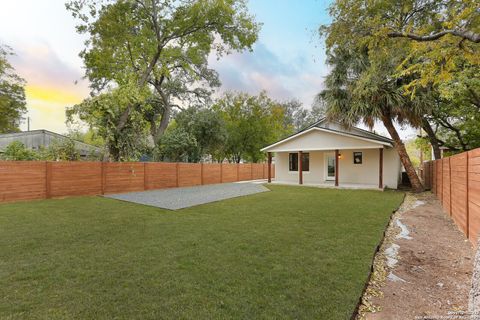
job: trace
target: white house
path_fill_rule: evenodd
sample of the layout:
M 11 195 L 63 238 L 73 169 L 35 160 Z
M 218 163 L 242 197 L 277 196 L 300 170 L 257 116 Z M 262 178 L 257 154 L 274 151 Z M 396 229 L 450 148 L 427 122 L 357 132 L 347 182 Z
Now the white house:
M 396 189 L 401 178 L 401 164 L 399 156 L 393 146 L 393 140 L 371 132 L 354 127 L 346 129 L 337 123 L 330 122 L 324 118 L 310 126 L 288 137 L 262 149 L 262 151 L 268 152 L 269 164 L 269 173 L 273 154 L 275 155 L 275 174 L 274 183 L 295 183 L 302 184 L 332 186 L 348 188 L 369 188 L 382 189 L 386 187 Z

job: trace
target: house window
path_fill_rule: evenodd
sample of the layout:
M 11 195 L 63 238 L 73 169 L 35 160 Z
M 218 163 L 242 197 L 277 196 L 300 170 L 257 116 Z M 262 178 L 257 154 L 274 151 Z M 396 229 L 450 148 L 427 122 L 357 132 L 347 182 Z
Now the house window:
M 298 153 L 289 153 L 289 171 L 298 171 Z M 303 153 L 302 156 L 302 171 L 309 171 L 309 153 Z
M 353 155 L 353 163 L 356 164 L 362 164 L 363 159 L 362 152 L 354 152 Z

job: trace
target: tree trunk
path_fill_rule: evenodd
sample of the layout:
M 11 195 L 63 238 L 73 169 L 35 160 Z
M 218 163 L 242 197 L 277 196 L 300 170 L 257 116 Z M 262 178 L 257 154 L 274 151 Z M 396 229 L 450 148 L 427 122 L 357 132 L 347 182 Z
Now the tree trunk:
M 440 145 L 438 140 L 430 124 L 427 119 L 424 118 L 422 121 L 422 127 L 425 131 L 427 134 L 433 150 L 435 160 L 437 160 L 441 158 L 441 154 Z
M 155 145 L 156 144 L 157 144 L 159 140 L 163 135 L 165 131 L 168 126 L 170 119 L 172 106 L 166 106 L 163 111 L 160 123 L 156 129 L 153 137 Z
M 382 121 L 390 135 L 394 141 L 395 147 L 399 155 L 401 161 L 403 165 L 410 180 L 412 186 L 413 192 L 421 192 L 424 190 L 421 182 L 412 164 L 404 144 L 401 139 L 396 129 L 393 124 L 392 120 L 389 114 L 382 114 Z

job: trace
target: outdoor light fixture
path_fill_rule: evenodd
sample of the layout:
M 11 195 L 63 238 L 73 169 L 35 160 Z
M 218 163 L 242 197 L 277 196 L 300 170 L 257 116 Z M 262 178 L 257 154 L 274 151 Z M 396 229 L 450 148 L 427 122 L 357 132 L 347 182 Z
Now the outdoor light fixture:
M 342 159 L 342 154 L 339 153 L 338 158 L 341 159 Z

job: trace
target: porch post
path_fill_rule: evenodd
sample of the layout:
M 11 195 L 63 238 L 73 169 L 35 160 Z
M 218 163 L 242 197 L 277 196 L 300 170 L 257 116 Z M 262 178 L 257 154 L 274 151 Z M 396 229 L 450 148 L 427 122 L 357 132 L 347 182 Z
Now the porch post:
M 379 148 L 379 188 L 382 189 L 383 187 L 383 148 Z
M 298 161 L 299 179 L 299 184 L 302 185 L 303 183 L 303 174 L 302 161 L 303 155 L 302 151 L 299 151 L 298 154 Z
M 335 186 L 337 186 L 338 188 L 339 182 L 339 151 L 337 148 L 335 151 Z
M 268 152 L 268 183 L 271 183 L 271 171 L 272 157 L 272 153 L 270 152 Z

